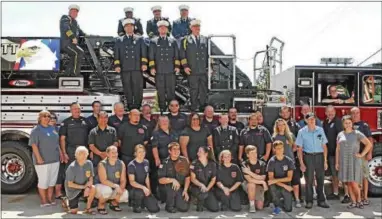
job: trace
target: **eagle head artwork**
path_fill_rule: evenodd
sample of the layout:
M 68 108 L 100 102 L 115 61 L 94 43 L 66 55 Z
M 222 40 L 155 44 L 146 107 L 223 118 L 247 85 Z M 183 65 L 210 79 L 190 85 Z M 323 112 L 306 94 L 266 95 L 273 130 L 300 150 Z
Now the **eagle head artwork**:
M 30 40 L 24 43 L 23 43 L 19 49 L 16 54 L 16 58 L 18 59 L 22 57 L 25 63 L 21 68 L 20 66 L 20 70 L 52 70 L 55 68 L 57 59 L 55 52 L 53 53 L 49 47 L 40 40 Z

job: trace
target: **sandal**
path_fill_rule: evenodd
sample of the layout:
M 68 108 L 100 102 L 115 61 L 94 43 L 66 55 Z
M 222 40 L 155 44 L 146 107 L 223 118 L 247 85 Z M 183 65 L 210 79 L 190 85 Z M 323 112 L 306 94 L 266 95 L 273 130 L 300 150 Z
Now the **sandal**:
M 361 202 L 357 202 L 356 206 L 357 204 L 357 208 L 363 209 L 364 207 L 363 203 Z
M 98 208 L 97 210 L 99 214 L 104 215 L 108 214 L 108 213 L 104 208 L 100 209 L 102 208 Z
M 123 210 L 118 206 L 120 205 L 114 205 L 111 203 L 110 202 L 109 207 L 110 209 L 114 211 L 119 212 Z
M 358 207 L 356 203 L 352 203 L 346 207 L 349 209 L 352 209 Z
M 82 212 L 85 214 L 90 215 L 96 215 L 96 212 L 94 211 L 90 208 L 86 209 L 84 209 L 86 210 Z
M 58 195 L 60 196 L 56 196 L 55 199 L 62 199 L 63 195 Z
M 362 204 L 365 205 L 370 205 L 370 201 L 366 199 L 362 201 Z

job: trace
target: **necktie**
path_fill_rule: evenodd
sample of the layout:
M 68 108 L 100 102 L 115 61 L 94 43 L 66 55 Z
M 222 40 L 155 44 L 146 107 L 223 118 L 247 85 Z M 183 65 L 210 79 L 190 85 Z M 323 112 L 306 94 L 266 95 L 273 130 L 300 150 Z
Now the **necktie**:
M 198 48 L 200 44 L 200 40 L 199 36 L 196 36 L 196 44 Z

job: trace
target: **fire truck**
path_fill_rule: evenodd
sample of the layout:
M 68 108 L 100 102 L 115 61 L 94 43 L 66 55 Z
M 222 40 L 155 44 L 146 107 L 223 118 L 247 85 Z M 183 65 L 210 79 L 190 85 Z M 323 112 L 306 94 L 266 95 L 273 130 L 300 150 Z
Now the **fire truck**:
M 271 89 L 283 89 L 287 92 L 294 109 L 294 116 L 297 121 L 302 119 L 301 106 L 307 103 L 322 122 L 325 118 L 325 108 L 329 103 L 335 107 L 337 116 L 341 117 L 350 113 L 351 108 L 356 107 L 360 109 L 362 121 L 367 122 L 372 132 L 374 146 L 372 154 L 372 158 L 369 162 L 369 193 L 376 195 L 382 195 L 382 101 L 381 97 L 382 83 L 382 63 L 366 66 L 368 67 L 340 66 L 294 66 L 282 72 L 270 71 L 270 85 Z M 330 100 L 329 87 L 336 86 L 338 93 L 348 96 L 352 100 L 339 104 L 334 103 Z

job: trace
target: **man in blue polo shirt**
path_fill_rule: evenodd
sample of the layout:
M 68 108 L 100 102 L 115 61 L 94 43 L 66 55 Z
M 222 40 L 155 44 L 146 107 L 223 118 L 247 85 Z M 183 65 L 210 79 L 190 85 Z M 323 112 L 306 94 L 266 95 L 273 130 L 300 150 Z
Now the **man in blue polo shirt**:
M 326 198 L 324 194 L 324 173 L 328 166 L 327 163 L 327 139 L 324 132 L 323 128 L 316 125 L 316 120 L 315 116 L 311 111 L 305 115 L 305 119 L 307 122 L 306 126 L 299 130 L 298 135 L 296 140 L 296 144 L 298 147 L 298 152 L 301 170 L 304 174 L 306 183 L 306 208 L 310 209 L 313 205 L 313 187 L 314 179 L 316 176 L 317 186 L 317 198 L 318 206 L 325 208 L 330 208 L 326 202 Z

